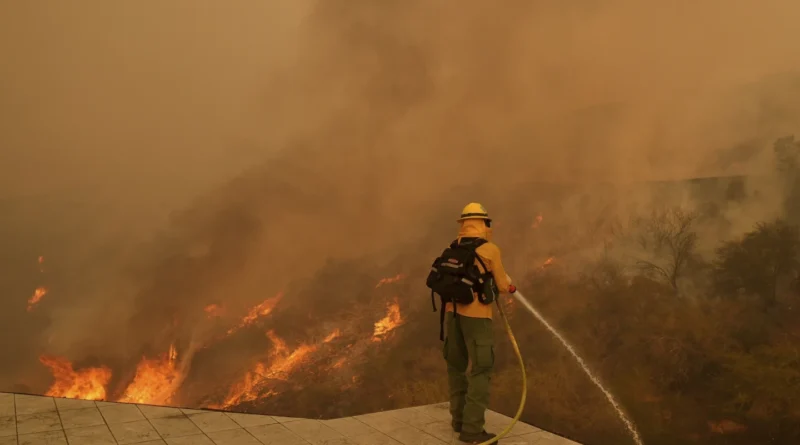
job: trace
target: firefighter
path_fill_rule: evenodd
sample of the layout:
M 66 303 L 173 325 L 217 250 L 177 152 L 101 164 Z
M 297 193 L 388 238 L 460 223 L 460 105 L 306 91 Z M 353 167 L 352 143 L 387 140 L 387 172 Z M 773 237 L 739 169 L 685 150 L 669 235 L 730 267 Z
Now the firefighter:
M 471 202 L 463 210 L 459 219 L 460 229 L 454 245 L 478 245 L 474 249 L 474 264 L 482 276 L 487 278 L 474 294 L 474 300 L 469 303 L 446 302 L 444 307 L 446 332 L 443 349 L 443 353 L 447 366 L 452 426 L 462 442 L 476 444 L 490 440 L 496 436 L 485 431 L 485 412 L 488 407 L 491 375 L 494 364 L 494 342 L 492 324 L 492 303 L 498 292 L 514 293 L 515 289 L 505 271 L 498 246 L 491 242 L 491 220 L 483 205 Z M 472 364 L 467 374 L 468 363 Z

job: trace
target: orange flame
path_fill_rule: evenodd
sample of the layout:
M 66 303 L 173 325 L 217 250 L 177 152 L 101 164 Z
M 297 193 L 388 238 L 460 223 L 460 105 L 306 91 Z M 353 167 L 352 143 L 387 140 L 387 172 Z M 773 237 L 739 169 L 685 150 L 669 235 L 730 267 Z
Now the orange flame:
M 384 285 L 391 284 L 395 283 L 405 278 L 405 275 L 401 274 L 399 274 L 393 277 L 383 278 L 379 281 L 375 287 L 376 289 Z
M 537 215 L 534 220 L 531 227 L 534 229 L 540 228 L 539 227 L 543 219 L 543 216 L 541 215 Z
M 260 388 L 266 379 L 262 376 L 266 373 L 266 366 L 259 362 L 252 371 L 246 373 L 241 382 L 234 385 L 230 390 L 224 401 L 220 404 L 210 405 L 209 408 L 216 409 L 220 409 L 229 408 L 238 404 L 258 399 L 260 397 L 264 398 L 278 394 L 274 390 L 260 391 Z
M 34 293 L 28 301 L 27 311 L 31 312 L 34 308 L 47 293 L 47 289 L 44 287 L 38 287 Z
M 327 336 L 323 341 L 323 343 L 329 343 L 340 336 L 340 334 L 341 334 L 339 329 L 336 329 Z
M 283 296 L 282 292 L 273 297 L 269 298 L 258 305 L 250 309 L 248 313 L 241 321 L 238 325 L 228 330 L 227 334 L 229 335 L 241 329 L 254 323 L 259 318 L 270 314 Z
M 276 379 L 285 380 L 289 373 L 296 367 L 303 362 L 304 358 L 309 354 L 316 351 L 319 347 L 316 345 L 303 344 L 287 355 L 288 349 L 286 343 L 275 334 L 273 330 L 266 333 L 273 343 L 275 348 L 272 355 L 272 361 L 271 365 L 260 373 L 264 379 Z M 335 331 L 328 335 L 324 342 L 329 342 L 338 335 L 338 331 Z
M 232 387 L 225 399 L 222 403 L 211 407 L 216 409 L 227 408 L 246 402 L 279 394 L 275 390 L 271 389 L 264 390 L 264 386 L 268 384 L 270 380 L 288 380 L 289 375 L 299 366 L 305 362 L 308 356 L 319 349 L 319 345 L 309 344 L 303 344 L 290 352 L 285 342 L 272 331 L 268 331 L 267 335 L 273 343 L 273 350 L 269 359 L 269 364 L 257 363 L 253 370 L 247 373 L 241 381 Z M 328 335 L 321 343 L 327 343 L 338 337 L 341 332 L 337 329 Z
M 266 371 L 261 376 L 267 379 L 287 380 L 289 373 L 302 363 L 306 356 L 315 351 L 319 348 L 315 345 L 307 345 L 305 344 L 300 346 L 287 356 L 281 360 L 279 359 L 271 364 Z
M 396 301 L 390 304 L 389 303 L 387 316 L 375 323 L 374 328 L 373 341 L 378 342 L 385 338 L 385 336 L 402 324 L 402 319 L 398 302 Z
M 169 403 L 181 382 L 183 377 L 180 371 L 176 366 L 177 352 L 173 344 L 165 356 L 155 359 L 143 358 L 138 365 L 134 379 L 128 386 L 119 402 L 161 405 L 165 405 Z
M 73 398 L 88 400 L 105 400 L 106 394 L 106 387 L 112 376 L 111 370 L 107 367 L 87 368 L 76 371 L 68 360 L 56 357 L 40 356 L 39 361 L 50 369 L 55 380 L 46 393 L 47 396 Z
M 273 355 L 277 355 L 285 353 L 288 349 L 285 342 L 281 338 L 277 336 L 273 330 L 271 330 L 266 333 L 267 336 L 273 344 Z

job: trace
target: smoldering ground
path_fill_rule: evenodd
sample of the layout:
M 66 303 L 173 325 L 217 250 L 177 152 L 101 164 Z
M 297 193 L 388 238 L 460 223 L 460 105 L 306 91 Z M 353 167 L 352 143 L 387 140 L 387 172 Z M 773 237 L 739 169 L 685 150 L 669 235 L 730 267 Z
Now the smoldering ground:
M 527 227 L 537 214 L 557 219 L 566 232 L 609 212 L 622 213 L 654 201 L 650 187 L 612 188 L 603 204 L 585 195 L 600 182 L 622 183 L 732 174 L 763 175 L 771 171 L 770 142 L 796 130 L 800 116 L 796 22 L 800 7 L 790 0 L 763 1 L 757 8 L 747 1 L 672 2 L 600 1 L 511 1 L 492 7 L 481 1 L 356 1 L 346 2 L 164 2 L 159 4 L 91 2 L 70 5 L 54 2 L 2 5 L 2 48 L 9 61 L 2 68 L 2 157 L 0 172 L 3 224 L 3 376 L 6 387 L 45 388 L 48 375 L 35 359 L 44 352 L 81 360 L 103 360 L 129 372 L 141 355 L 165 350 L 172 335 L 186 344 L 206 333 L 195 323 L 204 304 L 222 301 L 234 314 L 316 275 L 328 262 L 368 258 L 388 263 L 429 239 L 425 259 L 439 249 L 440 237 L 451 233 L 453 215 L 466 201 L 483 200 L 498 221 L 497 239 L 508 253 L 511 272 L 559 245 L 537 244 L 515 259 L 513 242 L 521 236 L 502 227 Z M 761 178 L 747 183 L 766 191 L 753 205 L 773 214 L 781 204 L 779 189 Z M 332 282 L 329 292 L 307 293 L 293 305 L 313 308 L 337 296 Z M 26 298 L 43 283 L 50 291 L 35 312 L 25 313 Z M 751 226 L 750 213 L 739 209 L 726 214 L 733 231 Z M 547 183 L 579 184 L 577 191 L 548 193 Z M 35 262 L 45 256 L 44 274 Z M 242 345 L 243 361 L 252 352 Z M 675 199 L 691 202 L 691 193 Z

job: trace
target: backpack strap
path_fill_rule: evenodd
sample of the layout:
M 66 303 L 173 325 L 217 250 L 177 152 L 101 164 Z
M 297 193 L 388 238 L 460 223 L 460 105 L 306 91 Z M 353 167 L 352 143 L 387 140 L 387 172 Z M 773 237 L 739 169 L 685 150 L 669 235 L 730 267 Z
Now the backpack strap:
M 456 246 L 460 246 L 472 250 L 476 259 L 483 269 L 482 274 L 481 272 L 479 278 L 481 285 L 483 282 L 483 278 L 491 273 L 488 269 L 485 263 L 477 252 L 477 248 L 478 248 L 489 241 L 483 238 L 473 237 L 468 238 L 461 238 L 462 243 L 458 244 L 458 240 L 454 241 L 451 247 Z
M 486 265 L 482 259 L 481 259 L 480 255 L 476 252 L 475 256 L 479 263 L 482 267 L 483 268 L 483 272 L 482 275 L 485 275 L 491 273 L 488 269 Z
M 445 311 L 444 307 L 442 307 L 440 313 L 440 341 L 444 341 L 444 327 Z M 454 311 L 455 309 L 455 304 L 454 306 Z
M 475 250 L 479 247 L 487 242 L 484 238 L 469 238 L 463 238 L 454 240 L 449 246 L 451 249 L 464 248 L 471 250 L 481 266 L 483 267 L 484 272 L 483 276 L 489 272 L 485 264 Z M 444 330 L 445 306 L 443 303 L 440 312 L 440 341 L 444 341 Z M 452 302 L 454 318 L 454 322 L 458 322 L 457 304 Z M 433 311 L 436 312 L 434 293 L 432 290 L 431 296 Z

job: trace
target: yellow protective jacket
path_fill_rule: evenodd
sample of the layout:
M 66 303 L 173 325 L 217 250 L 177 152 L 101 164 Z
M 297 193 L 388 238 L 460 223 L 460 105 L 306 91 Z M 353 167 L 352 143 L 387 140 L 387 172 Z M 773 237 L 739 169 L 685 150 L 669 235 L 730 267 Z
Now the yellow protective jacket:
M 476 249 L 476 252 L 484 262 L 487 268 L 493 275 L 498 288 L 500 292 L 507 293 L 511 283 L 502 263 L 500 250 L 498 246 L 490 241 L 491 235 L 491 229 L 486 228 L 484 222 L 478 219 L 467 219 L 462 222 L 458 237 L 459 242 L 462 238 L 482 238 L 488 241 Z M 478 318 L 492 318 L 492 305 L 486 305 L 477 300 L 477 294 L 474 301 L 467 305 L 461 304 L 457 304 L 457 313 L 464 316 Z M 452 312 L 453 308 L 452 303 L 447 303 L 444 309 L 448 312 Z M 482 272 L 486 273 L 476 258 L 476 264 Z

